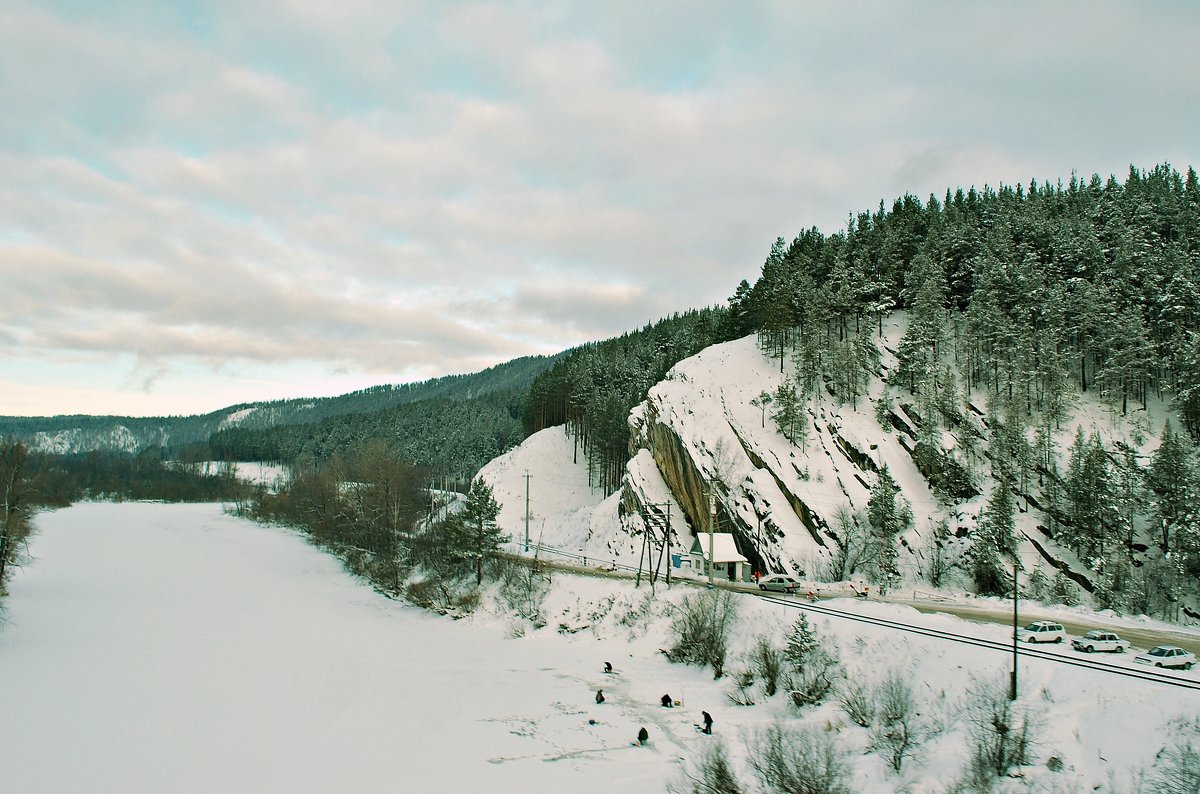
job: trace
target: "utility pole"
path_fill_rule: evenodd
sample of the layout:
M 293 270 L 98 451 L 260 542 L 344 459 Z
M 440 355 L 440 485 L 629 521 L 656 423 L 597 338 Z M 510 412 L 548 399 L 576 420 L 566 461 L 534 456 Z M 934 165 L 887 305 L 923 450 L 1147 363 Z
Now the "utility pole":
M 524 476 L 526 485 L 525 492 L 525 529 L 524 548 L 526 553 L 528 553 L 530 544 L 529 524 L 530 516 L 529 494 L 530 488 L 530 475 L 527 469 Z
M 1013 653 L 1010 689 L 1010 701 L 1016 701 L 1018 696 L 1018 674 L 1017 670 L 1018 660 L 1018 558 L 1014 553 L 1013 566 Z
M 714 589 L 713 574 L 713 568 L 715 563 L 714 556 L 714 536 L 716 520 L 716 504 L 715 493 L 710 489 L 708 496 L 709 518 L 709 548 L 708 571 L 708 589 Z

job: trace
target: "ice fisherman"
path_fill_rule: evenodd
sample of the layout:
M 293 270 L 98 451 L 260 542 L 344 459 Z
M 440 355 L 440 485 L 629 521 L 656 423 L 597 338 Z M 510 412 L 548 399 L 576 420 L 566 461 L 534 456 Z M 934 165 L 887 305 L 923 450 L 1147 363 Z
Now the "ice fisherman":
M 601 689 L 598 689 L 595 696 L 595 701 L 598 705 L 604 703 L 606 699 Z
M 637 740 L 639 745 L 644 745 L 648 740 L 648 733 L 647 729 L 643 725 L 640 729 L 637 735 Z
M 613 667 L 611 662 L 606 661 L 604 664 L 604 673 L 613 673 Z
M 671 708 L 673 705 L 673 700 L 669 694 L 664 694 L 661 699 L 661 705 L 666 708 Z
M 704 725 L 703 732 L 711 735 L 712 731 L 713 717 L 706 711 L 702 711 L 702 717 Z

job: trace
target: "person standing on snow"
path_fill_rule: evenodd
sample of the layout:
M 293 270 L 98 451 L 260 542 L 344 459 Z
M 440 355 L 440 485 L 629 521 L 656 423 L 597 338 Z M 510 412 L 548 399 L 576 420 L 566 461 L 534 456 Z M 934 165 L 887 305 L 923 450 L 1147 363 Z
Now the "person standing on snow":
M 713 718 L 711 716 L 707 711 L 702 711 L 702 716 L 704 724 L 703 732 L 711 735 L 712 731 Z

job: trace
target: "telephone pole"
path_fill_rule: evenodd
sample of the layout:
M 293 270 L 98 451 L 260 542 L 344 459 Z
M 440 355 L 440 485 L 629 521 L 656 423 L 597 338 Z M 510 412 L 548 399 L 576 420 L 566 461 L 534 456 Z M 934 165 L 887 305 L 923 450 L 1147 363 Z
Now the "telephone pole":
M 714 555 L 714 535 L 716 520 L 716 502 L 715 493 L 710 489 L 708 496 L 709 518 L 708 526 L 709 536 L 708 582 L 708 589 L 714 589 L 713 574 L 713 569 L 715 564 Z
M 527 469 L 524 475 L 525 481 L 525 527 L 524 550 L 528 554 L 530 543 L 529 523 L 530 517 L 529 492 L 530 490 L 530 475 Z

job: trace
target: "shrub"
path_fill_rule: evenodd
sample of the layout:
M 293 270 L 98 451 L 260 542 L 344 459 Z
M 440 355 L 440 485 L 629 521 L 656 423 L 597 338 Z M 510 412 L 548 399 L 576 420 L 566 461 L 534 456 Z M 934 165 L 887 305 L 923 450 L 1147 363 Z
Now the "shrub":
M 755 699 L 752 691 L 755 683 L 754 673 L 750 670 L 742 670 L 733 676 L 733 687 L 727 692 L 727 696 L 734 705 L 749 706 L 755 705 Z
M 1171 741 L 1160 751 L 1150 775 L 1150 781 L 1154 791 L 1166 794 L 1193 794 L 1200 790 L 1200 717 L 1195 720 L 1178 725 L 1178 731 Z
M 809 727 L 787 728 L 776 722 L 755 734 L 747 745 L 749 762 L 764 791 L 777 792 L 799 792 L 803 794 L 850 794 L 850 774 L 844 751 L 840 749 L 831 735 Z
M 920 742 L 920 730 L 915 699 L 911 687 L 894 671 L 875 688 L 875 720 L 871 730 L 872 746 L 881 751 L 896 772 L 900 771 L 905 757 L 912 754 Z
M 668 791 L 672 794 L 742 794 L 745 790 L 738 780 L 730 763 L 723 743 L 716 741 L 704 754 L 699 763 L 681 771 L 681 778 L 678 782 L 668 785 Z
M 838 657 L 819 646 L 809 653 L 802 668 L 788 675 L 787 682 L 793 705 L 800 707 L 820 703 L 827 697 L 843 674 Z
M 751 652 L 751 662 L 756 673 L 763 685 L 764 694 L 768 697 L 774 696 L 777 692 L 779 680 L 783 670 L 784 662 L 784 652 L 774 645 L 766 637 L 759 637 L 756 642 Z
M 665 654 L 672 662 L 712 666 L 715 679 L 722 676 L 727 655 L 729 634 L 737 612 L 737 604 L 732 593 L 725 590 L 711 590 L 685 597 L 676 609 L 673 625 L 676 642 Z
M 978 680 L 968 691 L 963 713 L 971 743 L 968 776 L 971 782 L 981 786 L 1007 773 L 1012 767 L 1029 763 L 1036 734 L 1036 725 L 1026 709 L 1017 707 L 1008 697 L 1008 686 L 1004 678 Z
M 865 728 L 871 726 L 875 718 L 875 701 L 869 686 L 862 679 L 852 678 L 846 678 L 839 687 L 837 700 L 853 723 Z

